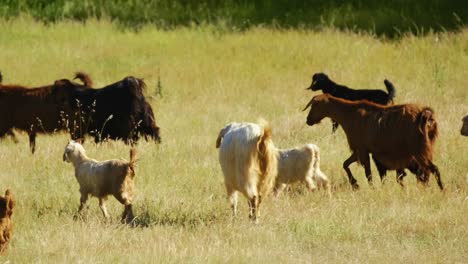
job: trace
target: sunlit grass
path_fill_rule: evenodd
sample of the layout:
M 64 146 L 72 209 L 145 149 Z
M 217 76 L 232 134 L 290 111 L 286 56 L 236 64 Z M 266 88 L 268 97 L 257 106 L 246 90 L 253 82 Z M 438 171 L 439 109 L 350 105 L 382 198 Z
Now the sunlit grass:
M 5 82 L 36 86 L 71 77 L 76 70 L 87 71 L 93 78 L 97 88 L 131 75 L 144 78 L 148 85 L 146 92 L 151 101 L 162 136 L 162 144 L 141 141 L 138 147 L 139 160 L 136 181 L 135 211 L 138 227 L 132 228 L 120 225 L 118 220 L 123 207 L 111 197 L 108 210 L 112 217 L 111 223 L 104 222 L 96 199 L 90 199 L 86 221 L 72 221 L 79 204 L 79 192 L 72 165 L 62 162 L 62 154 L 69 137 L 65 134 L 38 136 L 36 155 L 30 155 L 26 135 L 21 133 L 19 145 L 6 138 L 0 142 L 0 192 L 9 186 L 17 197 L 18 205 L 14 213 L 15 233 L 9 249 L 0 260 L 14 263 L 39 262 L 269 262 L 424 263 L 448 263 L 463 262 L 467 259 L 468 229 L 467 213 L 468 161 L 468 138 L 460 137 L 461 118 L 468 113 L 468 33 L 431 35 L 421 38 L 408 36 L 397 42 L 380 40 L 368 35 L 343 33 L 330 29 L 320 32 L 255 29 L 242 33 L 222 34 L 208 27 L 164 31 L 148 26 L 137 33 L 120 31 L 112 23 L 91 21 L 84 24 L 66 22 L 46 27 L 25 17 L 0 23 L 0 66 Z M 401 189 L 390 171 L 385 185 L 380 184 L 375 172 L 375 189 L 367 187 L 363 169 L 355 164 L 351 168 L 362 188 L 357 192 L 351 191 L 341 163 L 350 155 L 344 132 L 331 133 L 331 123 L 327 120 L 314 127 L 305 125 L 306 112 L 300 112 L 313 95 L 306 89 L 314 72 L 325 72 L 334 80 L 352 87 L 384 89 L 383 80 L 388 77 L 397 89 L 396 103 L 414 102 L 434 107 L 441 131 L 436 147 L 435 162 L 440 168 L 447 191 L 441 194 L 432 178 L 428 188 L 417 187 L 415 177 L 410 174 L 405 180 L 408 188 Z M 332 181 L 334 194 L 330 201 L 324 193 L 308 193 L 303 186 L 296 186 L 276 199 L 271 198 L 262 203 L 260 225 L 253 225 L 247 220 L 247 203 L 241 196 L 239 218 L 232 221 L 214 143 L 220 128 L 230 121 L 256 121 L 260 116 L 272 124 L 276 146 L 283 148 L 313 143 L 321 147 L 322 169 Z M 110 142 L 95 146 L 90 138 L 85 145 L 90 157 L 98 159 L 129 158 L 129 147 L 120 142 Z M 156 84 L 159 76 L 164 97 L 156 96 Z

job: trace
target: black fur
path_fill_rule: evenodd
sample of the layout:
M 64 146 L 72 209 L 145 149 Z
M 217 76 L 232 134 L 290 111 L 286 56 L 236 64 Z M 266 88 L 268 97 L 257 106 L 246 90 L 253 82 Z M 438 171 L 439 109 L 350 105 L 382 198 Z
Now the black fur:
M 143 92 L 145 85 L 143 81 L 134 77 L 126 77 L 120 81 L 104 87 L 100 89 L 72 89 L 71 99 L 72 103 L 69 111 L 70 121 L 69 127 L 72 134 L 72 138 L 82 138 L 86 133 L 94 136 L 96 143 L 106 139 L 121 139 L 128 143 L 133 143 L 137 141 L 140 135 L 146 139 L 151 138 L 160 143 L 159 129 L 156 125 L 153 111 L 151 107 L 144 97 Z
M 379 104 L 385 105 L 393 103 L 393 99 L 395 96 L 395 89 L 392 83 L 388 80 L 384 80 L 384 83 L 388 92 L 388 93 L 381 90 L 366 89 L 362 89 L 356 90 L 343 85 L 340 85 L 332 81 L 326 74 L 322 73 L 315 73 L 312 78 L 312 84 L 308 89 L 315 91 L 321 90 L 325 93 L 331 94 L 333 96 L 345 99 L 352 101 L 363 100 L 367 100 Z

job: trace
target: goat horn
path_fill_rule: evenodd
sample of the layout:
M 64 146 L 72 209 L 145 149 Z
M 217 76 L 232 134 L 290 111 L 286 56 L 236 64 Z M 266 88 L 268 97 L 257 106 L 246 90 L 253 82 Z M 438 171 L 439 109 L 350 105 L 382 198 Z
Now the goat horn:
M 306 106 L 302 111 L 305 111 L 312 103 L 313 99 L 310 101 L 309 102 Z

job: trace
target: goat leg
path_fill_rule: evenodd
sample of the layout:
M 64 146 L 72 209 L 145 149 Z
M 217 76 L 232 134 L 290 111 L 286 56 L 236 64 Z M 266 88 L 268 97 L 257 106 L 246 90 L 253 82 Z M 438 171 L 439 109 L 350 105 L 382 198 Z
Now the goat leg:
M 75 220 L 79 219 L 78 218 L 78 216 L 80 216 L 82 211 L 86 204 L 88 198 L 88 194 L 83 194 L 82 192 L 80 199 L 80 205 L 77 213 L 75 214 L 74 219 Z
M 133 221 L 134 217 L 132 209 L 132 204 L 126 204 L 124 210 L 124 211 L 122 215 L 121 222 L 124 223 L 131 223 L 129 222 Z
M 99 206 L 105 218 L 108 219 L 109 217 L 109 215 L 107 211 L 106 204 L 105 205 L 106 198 L 102 197 L 103 198 L 99 198 Z
M 444 189 L 443 184 L 441 180 L 440 173 L 440 172 L 437 166 L 431 162 L 431 172 L 435 175 L 436 179 L 438 185 L 442 192 Z
M 249 207 L 249 218 L 256 223 L 258 223 L 257 212 L 258 208 L 258 204 L 259 200 L 258 201 L 258 196 L 254 196 L 253 198 L 249 199 L 248 203 Z
M 398 169 L 397 172 L 396 179 L 398 183 L 399 183 L 401 187 L 405 187 L 404 186 L 403 180 L 406 175 L 407 175 L 404 169 Z
M 369 155 L 367 152 L 366 154 L 362 154 L 360 155 L 361 157 L 360 159 L 363 165 L 364 165 L 365 173 L 367 179 L 370 186 L 373 186 L 373 182 L 372 177 L 370 163 Z
M 276 183 L 274 187 L 273 193 L 274 195 L 274 197 L 278 197 L 281 192 L 285 189 L 287 185 L 284 183 Z
M 30 148 L 33 155 L 35 152 L 35 145 L 36 133 L 34 132 L 30 132 L 29 134 L 29 138 Z
M 357 161 L 357 156 L 354 152 L 343 164 L 343 167 L 346 172 L 348 176 L 349 181 L 353 188 L 355 190 L 359 189 L 359 185 L 358 185 L 356 180 L 353 176 L 350 169 L 349 168 L 350 164 L 351 164 Z

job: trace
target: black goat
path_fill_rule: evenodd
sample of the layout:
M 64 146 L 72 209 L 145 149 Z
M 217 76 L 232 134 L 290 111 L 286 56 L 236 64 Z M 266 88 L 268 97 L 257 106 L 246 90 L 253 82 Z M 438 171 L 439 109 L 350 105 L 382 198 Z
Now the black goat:
M 129 76 L 117 82 L 99 89 L 70 89 L 73 91 L 71 97 L 73 100 L 71 108 L 68 112 L 70 115 L 70 130 L 74 139 L 82 137 L 86 134 L 91 134 L 95 139 L 96 143 L 108 138 L 111 139 L 121 139 L 128 143 L 132 143 L 137 141 L 140 135 L 154 140 L 160 143 L 159 131 L 159 127 L 156 126 L 153 112 L 150 105 L 146 102 L 143 92 L 145 84 L 142 80 Z
M 332 81 L 326 74 L 322 73 L 315 73 L 312 78 L 312 84 L 308 89 L 315 91 L 321 90 L 325 93 L 327 93 L 335 97 L 350 100 L 350 101 L 365 100 L 379 104 L 384 105 L 389 105 L 393 104 L 393 99 L 395 96 L 395 89 L 392 83 L 388 80 L 384 80 L 384 83 L 388 92 L 388 93 L 381 90 L 366 89 L 362 89 L 356 90 L 343 85 L 340 85 Z

